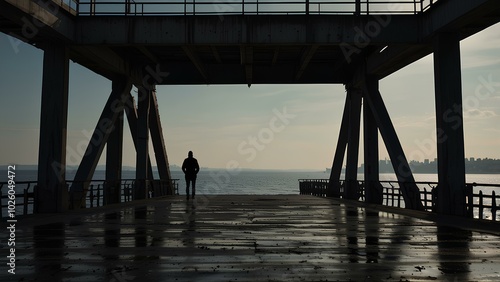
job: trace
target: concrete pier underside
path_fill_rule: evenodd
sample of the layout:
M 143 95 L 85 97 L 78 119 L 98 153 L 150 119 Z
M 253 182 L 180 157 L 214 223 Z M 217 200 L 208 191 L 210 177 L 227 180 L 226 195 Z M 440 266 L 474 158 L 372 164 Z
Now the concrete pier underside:
M 86 210 L 73 211 L 63 214 L 49 214 L 30 216 L 18 220 L 16 224 L 16 276 L 4 272 L 0 273 L 0 281 L 80 281 L 345 281 L 498 281 L 500 277 L 500 228 L 486 233 L 444 226 L 435 222 L 399 214 L 388 208 L 378 212 L 371 206 L 343 200 L 298 195 L 208 196 L 200 195 L 196 201 L 186 201 L 184 197 L 174 196 Z M 419 218 L 426 215 L 415 211 L 403 211 Z M 467 224 L 466 219 L 459 219 L 463 229 Z M 6 232 L 2 232 L 2 242 L 6 242 Z M 448 217 L 445 221 L 452 224 L 454 217 Z

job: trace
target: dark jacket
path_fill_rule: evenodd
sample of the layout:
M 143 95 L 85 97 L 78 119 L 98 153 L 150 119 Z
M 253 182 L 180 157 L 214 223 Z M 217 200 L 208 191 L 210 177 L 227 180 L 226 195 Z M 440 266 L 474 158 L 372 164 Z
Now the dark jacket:
M 182 170 L 185 174 L 185 178 L 188 179 L 196 179 L 196 176 L 200 168 L 196 159 L 191 157 L 189 157 L 185 159 L 182 165 Z

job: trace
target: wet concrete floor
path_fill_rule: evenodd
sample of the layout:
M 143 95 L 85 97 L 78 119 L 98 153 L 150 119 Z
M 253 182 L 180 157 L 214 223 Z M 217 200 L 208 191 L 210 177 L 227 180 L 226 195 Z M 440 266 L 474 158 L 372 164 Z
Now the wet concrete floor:
M 6 263 L 8 254 L 6 223 L 2 222 L 1 244 L 2 258 L 0 281 L 280 281 L 500 281 L 500 232 L 486 233 L 448 227 L 429 221 L 331 199 L 296 195 L 260 196 L 199 196 L 197 200 L 187 202 L 183 196 L 170 197 L 55 215 L 39 215 L 20 218 L 16 224 L 16 275 L 7 273 Z

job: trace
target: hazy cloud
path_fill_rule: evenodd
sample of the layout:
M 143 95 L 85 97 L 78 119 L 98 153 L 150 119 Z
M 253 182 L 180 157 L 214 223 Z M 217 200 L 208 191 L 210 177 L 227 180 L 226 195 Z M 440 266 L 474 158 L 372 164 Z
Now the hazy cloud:
M 409 116 L 394 118 L 394 123 L 395 127 L 402 128 L 412 128 L 410 127 L 419 128 L 428 128 L 433 125 L 435 121 L 435 117 L 434 114 L 425 114 L 421 116 Z
M 464 118 L 469 119 L 487 119 L 492 118 L 497 116 L 495 112 L 490 110 L 470 109 L 465 111 L 464 112 Z

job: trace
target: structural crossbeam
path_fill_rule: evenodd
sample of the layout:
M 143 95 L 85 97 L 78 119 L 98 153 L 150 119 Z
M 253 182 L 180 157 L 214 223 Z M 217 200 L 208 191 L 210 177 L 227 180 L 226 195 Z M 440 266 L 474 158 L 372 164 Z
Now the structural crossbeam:
M 120 117 L 124 102 L 131 89 L 132 85 L 127 79 L 117 79 L 113 81 L 112 91 L 97 123 L 84 155 L 76 173 L 73 183 L 70 189 L 71 208 L 78 209 L 85 206 L 86 194 L 99 160 L 106 144 L 113 131 L 118 118 Z
M 423 206 L 420 199 L 420 193 L 407 160 L 400 142 L 379 91 L 376 87 L 375 89 L 376 84 L 372 83 L 367 84 L 365 82 L 363 87 L 365 102 L 370 108 L 385 144 L 396 176 L 401 185 L 401 189 L 405 202 L 407 208 L 419 210 L 423 210 Z
M 155 155 L 156 162 L 160 179 L 161 180 L 169 184 L 168 191 L 163 191 L 163 189 L 160 190 L 163 195 L 167 194 L 172 195 L 174 194 L 173 186 L 171 181 L 171 177 L 166 147 L 164 141 L 163 132 L 160 119 L 158 104 L 156 94 L 153 90 L 150 101 L 150 114 L 149 118 L 150 132 Z
M 208 76 L 206 71 L 204 65 L 192 47 L 186 46 L 182 46 L 182 48 L 185 53 L 189 58 L 205 81 L 208 81 Z
M 299 67 L 297 73 L 295 77 L 295 80 L 299 80 L 304 72 L 315 53 L 316 51 L 319 47 L 318 45 L 312 45 L 308 47 L 307 47 L 302 56 L 302 57 L 299 62 Z
M 341 189 L 340 180 L 344 159 L 348 142 L 349 122 L 350 100 L 346 98 L 343 113 L 339 135 L 335 152 L 332 166 L 329 179 L 329 189 L 328 195 L 334 197 L 341 197 Z

